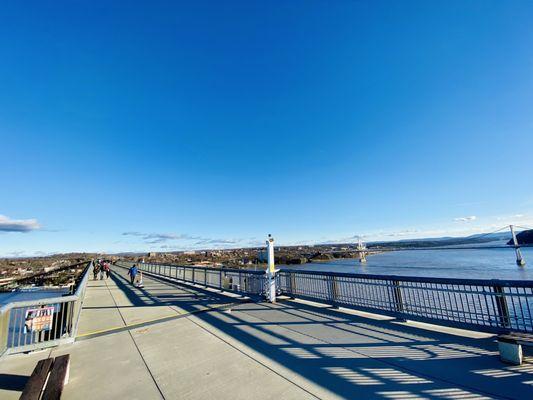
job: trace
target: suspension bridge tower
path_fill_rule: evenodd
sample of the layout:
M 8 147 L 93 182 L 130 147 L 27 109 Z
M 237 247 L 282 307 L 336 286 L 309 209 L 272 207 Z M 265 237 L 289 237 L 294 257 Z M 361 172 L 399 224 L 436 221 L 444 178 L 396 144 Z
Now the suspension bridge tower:
M 358 243 L 356 248 L 358 253 L 360 263 L 366 263 L 367 259 L 366 258 L 367 251 L 366 246 L 362 241 L 360 237 L 358 239 Z
M 521 253 L 520 247 L 517 240 L 513 225 L 510 225 L 510 227 L 511 233 L 516 255 L 516 264 L 519 266 L 525 266 L 525 261 Z

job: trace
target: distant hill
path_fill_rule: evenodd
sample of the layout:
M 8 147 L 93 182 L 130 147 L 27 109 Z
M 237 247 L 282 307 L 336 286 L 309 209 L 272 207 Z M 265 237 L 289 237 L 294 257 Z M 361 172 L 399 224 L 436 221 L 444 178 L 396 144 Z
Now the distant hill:
M 518 244 L 522 245 L 529 244 L 533 244 L 533 230 L 526 230 L 517 234 L 516 236 Z M 508 245 L 514 245 L 514 244 L 512 239 L 507 242 Z
M 408 247 L 417 248 L 443 246 L 479 245 L 494 242 L 503 242 L 498 244 L 504 245 L 505 243 L 511 236 L 510 232 L 498 232 L 500 233 L 478 234 L 472 235 L 465 237 L 450 237 L 430 238 L 412 239 L 400 240 L 392 242 L 371 242 L 367 243 L 367 247 L 371 248 L 376 247 L 384 248 L 399 247 L 403 248 Z

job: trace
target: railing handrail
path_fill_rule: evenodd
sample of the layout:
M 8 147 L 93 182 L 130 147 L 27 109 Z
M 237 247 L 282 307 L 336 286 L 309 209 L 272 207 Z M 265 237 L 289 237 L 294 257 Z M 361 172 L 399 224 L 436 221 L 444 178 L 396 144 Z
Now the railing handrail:
M 280 268 L 279 273 L 296 273 L 301 274 L 330 276 L 352 278 L 358 279 L 402 281 L 407 282 L 433 283 L 446 284 L 459 284 L 477 286 L 488 286 L 517 287 L 533 287 L 533 280 L 484 279 L 473 279 L 434 277 L 425 277 L 396 275 L 364 274 L 328 271 L 323 271 L 303 270 L 288 268 Z M 167 263 L 145 262 L 146 263 L 120 260 L 119 262 L 123 262 L 140 265 L 146 264 L 170 267 L 189 268 L 202 270 L 206 269 L 210 270 L 232 272 L 242 272 L 250 274 L 264 275 L 266 270 L 256 270 L 224 267 L 220 268 L 173 264 Z
M 169 267 L 188 268 L 192 269 L 205 270 L 209 270 L 235 273 L 236 272 L 244 272 L 250 274 L 264 275 L 266 270 L 257 270 L 234 268 L 230 268 L 222 267 L 222 268 L 206 266 L 181 265 L 177 264 L 164 263 L 144 262 L 146 263 L 128 261 L 122 260 L 117 261 L 131 264 L 142 265 L 155 265 Z
M 338 307 L 347 307 L 394 317 L 455 327 L 496 333 L 514 331 L 533 333 L 533 280 L 469 279 L 419 277 L 392 275 L 356 274 L 337 272 L 288 269 L 280 269 L 277 275 L 277 293 L 288 297 L 320 302 Z M 233 269 L 175 265 L 162 263 L 135 263 L 150 275 L 159 276 L 212 288 L 231 291 L 247 295 L 266 295 L 265 287 L 268 277 L 265 272 L 246 269 Z M 121 261 L 126 266 L 134 263 Z M 223 277 L 229 280 L 223 282 Z
M 75 293 L 62 296 L 49 297 L 41 299 L 20 301 L 12 301 L 0 307 L 0 358 L 13 353 L 41 349 L 56 346 L 63 343 L 70 343 L 74 341 L 76 335 L 83 302 L 84 295 L 92 262 L 88 261 L 86 266 L 75 282 Z M 24 325 L 23 313 L 30 307 L 35 307 L 47 305 L 57 308 L 58 316 L 54 321 L 51 329 L 40 330 L 34 335 L 33 331 L 28 335 L 26 331 L 21 332 Z M 52 336 L 46 337 L 46 331 Z M 11 335 L 11 345 L 8 344 Z M 13 326 L 11 321 L 16 322 Z
M 504 286 L 533 287 L 533 280 L 512 280 L 490 279 L 474 279 L 431 277 L 422 277 L 412 276 L 394 275 L 362 274 L 325 271 L 299 270 L 295 269 L 281 268 L 279 272 L 293 273 L 315 275 L 342 277 L 361 279 L 378 280 L 386 280 L 412 282 L 434 283 L 445 284 L 457 284 L 477 286 L 495 286 L 493 285 Z
M 77 286 L 74 294 L 70 294 L 61 296 L 53 297 L 48 297 L 40 299 L 32 300 L 13 301 L 5 304 L 0 307 L 0 313 L 4 312 L 10 309 L 24 307 L 37 306 L 49 304 L 54 303 L 64 303 L 75 300 L 79 299 L 81 291 L 88 278 L 88 274 L 91 263 L 90 261 L 86 261 L 87 265 L 81 274 L 82 277 Z M 81 263 L 74 265 L 80 265 Z
M 44 276 L 58 272 L 85 264 L 89 262 L 88 260 L 84 261 L 73 264 L 66 266 L 59 267 L 49 271 L 36 273 L 31 275 L 19 278 L 0 284 L 0 288 L 14 284 L 24 282 L 36 278 L 44 277 Z

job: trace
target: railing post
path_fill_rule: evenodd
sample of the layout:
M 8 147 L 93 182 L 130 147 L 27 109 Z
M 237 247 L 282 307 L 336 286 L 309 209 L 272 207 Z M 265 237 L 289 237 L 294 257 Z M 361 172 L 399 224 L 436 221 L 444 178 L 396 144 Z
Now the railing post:
M 70 334 L 73 339 L 76 337 L 78 329 L 79 321 L 81 314 L 82 309 L 85 295 L 85 289 L 84 287 L 78 298 L 73 304 L 71 307 L 73 310 L 74 323 L 72 327 L 72 332 L 71 330 Z M 63 304 L 67 304 L 69 303 L 65 303 Z
M 399 312 L 403 312 L 404 310 L 404 305 L 403 298 L 400 285 L 400 282 L 396 280 L 393 281 L 393 295 L 395 306 L 395 311 Z
M 338 290 L 337 277 L 335 276 L 329 276 L 329 294 L 330 300 L 333 306 L 338 309 L 339 308 L 338 303 Z
M 222 292 L 224 291 L 223 286 L 223 274 L 221 268 L 219 271 L 219 287 Z
M 204 287 L 208 288 L 206 287 L 208 287 L 207 284 L 207 268 L 205 268 L 204 271 Z
M 0 314 L 0 358 L 7 349 L 8 343 L 9 326 L 10 318 L 10 309 L 7 309 L 6 311 Z
M 498 285 L 494 285 L 493 287 L 495 295 L 496 304 L 498 313 L 498 322 L 500 327 L 506 328 L 510 328 L 510 316 L 508 307 L 504 291 L 502 287 Z
M 296 287 L 296 283 L 295 274 L 291 272 L 289 274 L 290 296 L 290 299 L 294 300 L 295 298 Z

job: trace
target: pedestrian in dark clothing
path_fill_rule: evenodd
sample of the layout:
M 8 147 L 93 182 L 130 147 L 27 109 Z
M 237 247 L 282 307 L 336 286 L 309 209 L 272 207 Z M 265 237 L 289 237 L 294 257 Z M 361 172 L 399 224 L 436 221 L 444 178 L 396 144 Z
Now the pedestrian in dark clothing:
M 94 262 L 93 267 L 93 279 L 96 281 L 99 273 L 99 266 L 98 262 Z
M 128 274 L 130 277 L 130 283 L 133 285 L 135 281 L 136 276 L 138 272 L 137 266 L 135 264 L 128 270 Z

